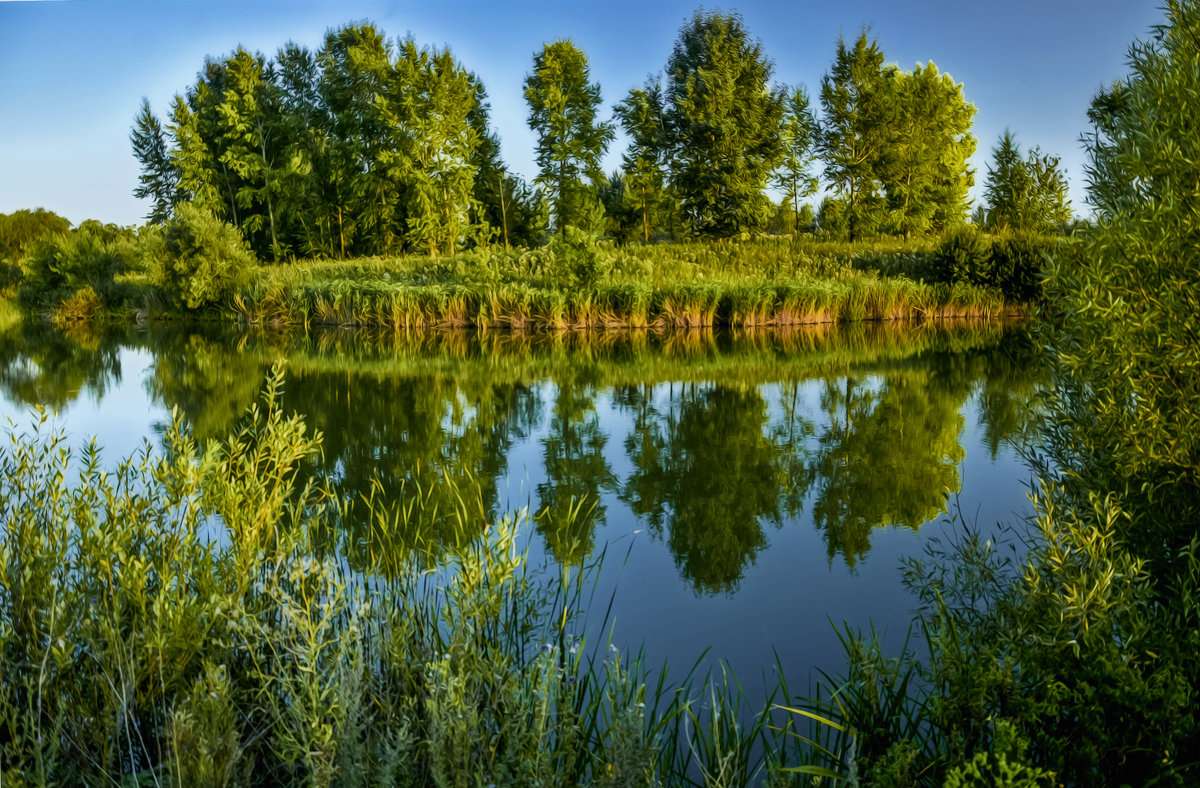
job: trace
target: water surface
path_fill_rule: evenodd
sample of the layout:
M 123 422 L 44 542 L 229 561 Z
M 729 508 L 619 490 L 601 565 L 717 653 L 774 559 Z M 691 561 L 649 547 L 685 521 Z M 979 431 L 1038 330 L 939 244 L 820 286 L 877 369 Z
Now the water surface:
M 686 668 L 707 648 L 707 660 L 727 659 L 742 676 L 755 677 L 779 660 L 802 691 L 814 666 L 836 672 L 842 663 L 833 624 L 886 629 L 893 644 L 907 631 L 912 601 L 897 572 L 902 555 L 917 555 L 931 536 L 953 536 L 963 525 L 948 518 L 956 512 L 984 526 L 1027 515 L 1026 477 L 1015 447 L 1030 440 L 1034 398 L 1041 375 L 1028 335 L 1021 327 L 864 325 L 761 333 L 492 335 L 443 334 L 415 337 L 336 331 L 311 334 L 238 331 L 211 327 L 103 330 L 20 326 L 0 339 L 0 416 L 27 425 L 33 404 L 58 410 L 57 422 L 80 444 L 95 435 L 111 462 L 160 437 L 176 408 L 199 438 L 222 437 L 237 427 L 277 360 L 287 363 L 282 403 L 323 433 L 323 451 L 304 472 L 337 480 L 344 490 L 397 504 L 417 495 L 436 498 L 473 490 L 491 518 L 527 507 L 530 558 L 576 572 L 603 551 L 590 626 L 611 610 L 605 628 L 623 648 L 644 645 L 649 659 Z M 344 543 L 348 561 L 366 567 L 370 556 L 410 545 L 373 543 L 372 531 L 350 518 Z M 431 565 L 463 535 L 435 520 L 413 538 Z

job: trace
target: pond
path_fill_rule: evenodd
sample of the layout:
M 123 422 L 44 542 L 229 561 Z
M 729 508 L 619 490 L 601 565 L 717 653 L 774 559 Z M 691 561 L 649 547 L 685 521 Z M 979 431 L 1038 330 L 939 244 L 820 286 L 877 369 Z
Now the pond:
M 54 421 L 79 445 L 95 435 L 110 462 L 158 440 L 176 408 L 199 438 L 223 437 L 236 427 L 277 360 L 286 362 L 282 403 L 323 433 L 323 450 L 305 472 L 335 479 L 344 490 L 394 501 L 472 491 L 492 517 L 528 507 L 526 532 L 531 560 L 576 573 L 589 566 L 590 637 L 608 638 L 682 674 L 703 654 L 702 671 L 723 659 L 751 683 L 781 664 L 795 689 L 809 690 L 819 668 L 836 674 L 843 662 L 834 625 L 883 629 L 894 646 L 907 634 L 913 598 L 900 581 L 901 557 L 919 554 L 930 537 L 953 537 L 967 522 L 986 527 L 1028 515 L 1028 473 L 1016 448 L 1032 439 L 1036 394 L 1044 378 L 1029 333 L 1019 325 L 860 325 L 755 333 L 432 334 L 414 337 L 340 330 L 305 332 L 242 331 L 210 326 L 99 329 L 28 324 L 11 330 L 0 343 L 0 419 L 27 425 L 35 403 L 58 411 Z M 432 565 L 458 534 L 433 529 L 406 545 L 372 545 L 366 531 L 345 541 L 364 551 L 422 549 Z

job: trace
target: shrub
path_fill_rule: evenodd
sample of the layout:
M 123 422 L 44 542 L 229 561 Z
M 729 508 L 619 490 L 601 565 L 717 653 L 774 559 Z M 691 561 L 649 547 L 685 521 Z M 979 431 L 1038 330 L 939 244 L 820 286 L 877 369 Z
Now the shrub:
M 176 217 L 168 223 L 161 239 L 147 241 L 157 247 L 150 255 L 150 279 L 173 300 L 190 310 L 215 304 L 229 297 L 248 281 L 250 273 L 257 262 L 238 230 L 207 211 L 187 203 L 177 208 Z
M 935 268 L 939 279 L 946 282 L 962 282 L 975 285 L 990 285 L 994 284 L 990 244 L 987 238 L 974 226 L 961 226 L 950 231 L 946 234 L 937 251 Z
M 54 305 L 70 298 L 78 291 L 89 288 L 106 301 L 113 290 L 113 277 L 127 268 L 128 244 L 97 223 L 78 230 L 45 238 L 35 244 L 24 262 L 22 283 L 19 298 L 26 306 Z
M 554 253 L 555 261 L 553 275 L 569 286 L 592 290 L 610 271 L 612 265 L 609 252 L 597 242 L 595 236 L 573 227 L 568 226 L 563 236 L 556 236 L 547 247 Z
M 994 283 L 1008 296 L 1027 301 L 1039 300 L 1041 296 L 1041 281 L 1045 255 L 1052 249 L 1054 242 L 1048 238 L 1027 234 L 1019 234 L 996 239 L 992 245 L 991 254 L 991 266 Z

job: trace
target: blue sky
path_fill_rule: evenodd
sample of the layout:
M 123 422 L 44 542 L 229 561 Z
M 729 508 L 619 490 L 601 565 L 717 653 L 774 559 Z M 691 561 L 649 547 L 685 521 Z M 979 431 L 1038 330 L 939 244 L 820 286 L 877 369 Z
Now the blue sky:
M 680 25 L 698 8 L 697 2 L 613 0 L 598 5 L 566 0 L 518 3 L 451 0 L 440 2 L 348 2 L 228 0 L 0 0 L 0 213 L 43 206 L 77 222 L 89 218 L 126 224 L 139 223 L 149 207 L 131 196 L 139 172 L 128 142 L 129 130 L 143 95 L 163 117 L 172 96 L 192 84 L 205 56 L 226 54 L 238 45 L 272 54 L 289 39 L 317 49 L 327 29 L 367 18 L 393 38 L 412 34 L 421 44 L 448 45 L 463 64 L 481 76 L 489 93 L 506 163 L 528 178 L 535 174 L 532 135 L 527 128 L 522 88 L 534 51 L 546 42 L 569 37 L 586 52 L 608 108 L 649 75 L 663 70 Z M 850 38 L 868 24 L 890 61 L 906 69 L 929 60 L 964 84 L 965 95 L 978 109 L 974 129 L 980 148 L 972 162 L 981 184 L 994 142 L 1007 125 L 1024 147 L 1036 145 L 1063 158 L 1076 211 L 1085 213 L 1081 134 L 1087 127 L 1085 112 L 1095 90 L 1123 74 L 1128 45 L 1163 17 L 1156 0 L 910 0 L 890 3 L 877 0 L 753 0 L 719 7 L 738 11 L 773 61 L 776 82 L 805 84 L 814 98 L 831 63 L 839 32 Z M 607 157 L 608 170 L 617 166 L 625 140 L 618 138 Z

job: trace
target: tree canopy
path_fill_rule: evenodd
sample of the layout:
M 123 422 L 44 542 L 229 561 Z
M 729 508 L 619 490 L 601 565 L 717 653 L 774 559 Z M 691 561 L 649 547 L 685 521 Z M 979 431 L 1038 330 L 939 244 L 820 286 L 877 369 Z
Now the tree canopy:
M 670 143 L 671 183 L 680 196 L 683 213 L 696 235 L 726 238 L 761 229 L 770 217 L 772 208 L 764 190 L 783 153 L 780 125 L 783 114 L 783 97 L 768 85 L 773 70 L 758 41 L 752 39 L 740 16 L 718 12 L 698 13 L 681 29 L 666 70 L 666 114 Z

